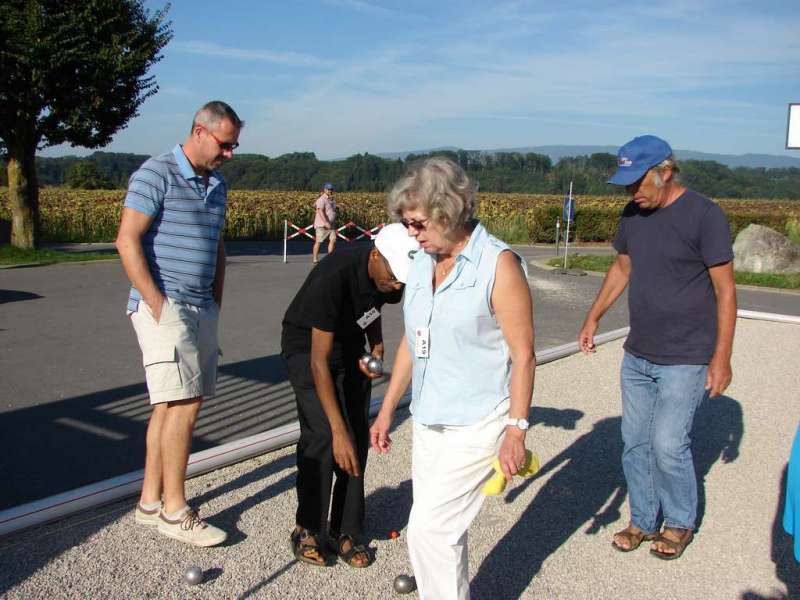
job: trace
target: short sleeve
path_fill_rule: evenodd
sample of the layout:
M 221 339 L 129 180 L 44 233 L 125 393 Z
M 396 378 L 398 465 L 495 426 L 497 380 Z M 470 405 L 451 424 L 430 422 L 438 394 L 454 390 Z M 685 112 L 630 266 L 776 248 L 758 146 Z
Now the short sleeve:
M 613 242 L 614 249 L 620 254 L 628 254 L 627 238 L 625 232 L 625 225 L 626 219 L 624 213 L 620 220 Z
M 324 211 L 325 205 L 324 198 L 320 197 L 316 200 L 314 205 L 316 209 L 323 209 Z
M 730 229 L 726 216 L 718 204 L 712 204 L 702 217 L 700 228 L 700 250 L 704 264 L 708 267 L 730 262 L 733 258 Z
M 160 168 L 158 162 L 152 159 L 144 163 L 130 178 L 128 189 L 124 202 L 124 207 L 133 209 L 152 217 L 156 216 L 162 209 L 168 185 L 166 176 Z

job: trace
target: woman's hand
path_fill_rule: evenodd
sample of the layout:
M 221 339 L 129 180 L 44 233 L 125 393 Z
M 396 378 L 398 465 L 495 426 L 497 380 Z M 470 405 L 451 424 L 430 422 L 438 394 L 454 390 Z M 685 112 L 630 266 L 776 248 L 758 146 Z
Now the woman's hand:
M 511 481 L 514 475 L 524 466 L 526 457 L 525 444 L 525 431 L 520 429 L 515 426 L 508 426 L 498 455 L 498 460 L 504 475 L 508 481 Z
M 385 454 L 389 452 L 391 447 L 392 442 L 389 433 L 392 421 L 392 415 L 388 414 L 381 410 L 370 428 L 370 439 L 371 447 L 376 451 L 380 453 Z

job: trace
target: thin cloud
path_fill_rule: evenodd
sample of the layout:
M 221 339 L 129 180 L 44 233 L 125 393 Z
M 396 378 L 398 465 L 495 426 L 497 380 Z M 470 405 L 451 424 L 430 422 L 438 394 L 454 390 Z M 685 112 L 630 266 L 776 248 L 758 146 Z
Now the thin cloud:
M 324 4 L 335 7 L 354 11 L 360 13 L 372 15 L 391 16 L 399 15 L 398 11 L 363 0 L 324 0 Z
M 176 42 L 171 45 L 171 49 L 184 53 L 220 58 L 239 60 L 264 62 L 295 67 L 330 68 L 334 63 L 328 60 L 309 55 L 290 52 L 275 52 L 268 50 L 256 50 L 221 46 L 217 44 L 198 41 L 190 41 L 186 42 Z

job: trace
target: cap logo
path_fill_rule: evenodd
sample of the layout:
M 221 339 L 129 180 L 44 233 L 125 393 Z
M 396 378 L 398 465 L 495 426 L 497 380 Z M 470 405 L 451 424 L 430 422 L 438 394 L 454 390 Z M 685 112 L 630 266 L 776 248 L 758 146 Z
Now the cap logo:
M 626 157 L 620 157 L 618 160 L 618 166 L 621 167 L 628 167 L 632 166 L 633 162 L 632 160 Z
M 413 260 L 414 256 L 418 251 L 419 250 L 410 250 L 408 253 L 408 258 Z

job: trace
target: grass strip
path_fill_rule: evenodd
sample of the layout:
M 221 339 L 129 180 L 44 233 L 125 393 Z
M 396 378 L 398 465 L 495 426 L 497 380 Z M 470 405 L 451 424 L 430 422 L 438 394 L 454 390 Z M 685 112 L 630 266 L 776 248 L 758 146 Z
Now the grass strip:
M 0 246 L 0 266 L 10 266 L 28 264 L 37 264 L 41 265 L 65 262 L 79 262 L 114 259 L 119 258 L 117 251 L 97 252 L 66 252 L 47 249 L 22 249 L 6 244 Z
M 734 275 L 737 284 L 784 289 L 800 289 L 800 274 L 756 273 L 736 271 Z M 607 272 L 617 256 L 614 255 L 578 254 L 568 256 L 567 269 L 580 269 L 588 271 Z M 563 267 L 564 259 L 556 257 L 549 260 L 547 264 L 554 267 Z

